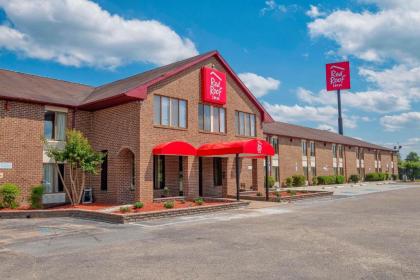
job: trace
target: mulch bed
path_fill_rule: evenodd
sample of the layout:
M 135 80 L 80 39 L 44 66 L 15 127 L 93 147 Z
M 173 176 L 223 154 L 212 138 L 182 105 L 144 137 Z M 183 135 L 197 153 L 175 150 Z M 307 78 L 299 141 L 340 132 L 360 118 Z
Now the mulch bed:
M 221 205 L 229 203 L 230 202 L 216 201 L 207 201 L 203 202 L 200 206 L 192 201 L 184 201 L 184 202 L 176 200 L 175 202 L 174 200 L 174 207 L 169 209 L 164 207 L 164 202 L 158 202 L 144 203 L 144 207 L 137 209 L 130 207 L 130 212 L 122 212 L 119 210 L 113 212 L 113 213 L 118 214 L 143 213 L 141 212 L 166 211 L 173 209 L 177 209 L 194 208 L 205 206 L 212 206 Z

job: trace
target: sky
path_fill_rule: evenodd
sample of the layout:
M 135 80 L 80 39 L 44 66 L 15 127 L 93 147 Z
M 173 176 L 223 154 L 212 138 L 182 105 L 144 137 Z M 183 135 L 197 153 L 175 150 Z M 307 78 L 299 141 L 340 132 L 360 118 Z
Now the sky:
M 139 1 L 95 0 L 0 0 L 0 68 L 50 77 L 96 86 L 211 50 L 218 50 L 248 87 L 276 120 L 337 132 L 337 102 L 335 92 L 325 92 L 325 63 L 348 60 L 351 68 L 351 90 L 342 91 L 344 134 L 388 147 L 402 145 L 402 156 L 413 150 L 420 154 L 420 30 L 420 0 L 287 1 L 283 0 L 224 1 L 220 0 L 202 1 L 143 0 Z

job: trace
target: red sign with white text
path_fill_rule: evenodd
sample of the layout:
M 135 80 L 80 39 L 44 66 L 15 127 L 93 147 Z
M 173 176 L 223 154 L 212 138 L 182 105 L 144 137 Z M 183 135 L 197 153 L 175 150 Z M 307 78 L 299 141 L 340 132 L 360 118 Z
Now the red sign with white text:
M 216 103 L 214 104 L 224 105 L 226 102 L 226 74 L 213 68 L 203 67 L 202 70 L 202 98 L 203 102 Z
M 326 64 L 326 73 L 327 91 L 350 89 L 350 72 L 349 63 L 350 62 L 346 61 L 345 62 L 341 62 Z

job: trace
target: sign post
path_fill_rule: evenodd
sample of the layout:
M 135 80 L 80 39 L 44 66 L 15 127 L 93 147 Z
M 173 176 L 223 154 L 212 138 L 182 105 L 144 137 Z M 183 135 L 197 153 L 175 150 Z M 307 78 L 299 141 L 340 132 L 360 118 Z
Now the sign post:
M 340 135 L 343 135 L 343 125 L 341 107 L 341 89 L 350 89 L 350 74 L 349 61 L 339 62 L 334 63 L 326 64 L 326 77 L 327 91 L 337 91 L 338 115 L 338 130 Z

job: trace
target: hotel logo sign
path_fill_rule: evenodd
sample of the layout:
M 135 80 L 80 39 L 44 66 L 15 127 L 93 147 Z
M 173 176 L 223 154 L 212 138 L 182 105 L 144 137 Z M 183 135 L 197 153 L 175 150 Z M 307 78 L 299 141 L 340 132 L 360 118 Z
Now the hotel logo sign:
M 341 62 L 326 64 L 326 75 L 327 91 L 350 89 L 350 74 L 349 63 L 350 62 L 346 61 L 345 62 Z
M 226 103 L 226 74 L 213 68 L 203 67 L 202 70 L 202 98 L 203 102 L 213 103 L 223 105 Z

